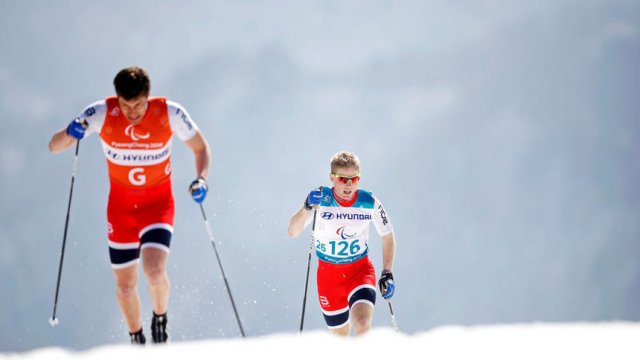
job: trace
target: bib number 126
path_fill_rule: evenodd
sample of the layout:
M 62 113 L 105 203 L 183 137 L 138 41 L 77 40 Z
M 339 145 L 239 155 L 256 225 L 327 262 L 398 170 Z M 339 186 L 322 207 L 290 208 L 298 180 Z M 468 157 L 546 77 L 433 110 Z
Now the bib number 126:
M 355 255 L 360 251 L 361 247 L 358 239 L 351 241 L 338 241 L 340 242 L 333 241 L 329 241 L 328 244 L 322 243 L 318 240 L 316 240 L 316 249 L 324 253 L 327 253 L 327 244 L 330 249 L 330 254 L 333 255 L 344 256 Z

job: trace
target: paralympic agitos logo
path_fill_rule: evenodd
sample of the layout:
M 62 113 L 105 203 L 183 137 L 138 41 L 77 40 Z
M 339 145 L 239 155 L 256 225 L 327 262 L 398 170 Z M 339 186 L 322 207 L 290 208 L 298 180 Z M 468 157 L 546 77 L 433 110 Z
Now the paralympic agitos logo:
M 140 134 L 136 133 L 134 126 L 134 124 L 131 124 L 125 128 L 125 135 L 129 136 L 133 139 L 131 140 L 137 141 L 141 139 L 147 139 L 151 136 L 148 132 L 145 134 Z
M 336 234 L 340 235 L 342 239 L 347 239 L 355 236 L 356 235 L 355 231 L 351 230 L 346 226 L 341 226 L 343 227 L 338 228 L 336 232 Z

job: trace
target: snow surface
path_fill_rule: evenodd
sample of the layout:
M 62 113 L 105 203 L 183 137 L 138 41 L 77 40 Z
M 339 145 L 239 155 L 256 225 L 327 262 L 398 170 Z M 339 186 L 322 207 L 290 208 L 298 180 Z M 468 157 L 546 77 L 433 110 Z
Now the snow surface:
M 172 343 L 160 346 L 135 347 L 128 344 L 103 346 L 85 351 L 75 351 L 53 347 L 40 349 L 22 353 L 1 353 L 0 359 L 144 359 L 233 359 L 275 358 L 280 359 L 350 359 L 363 357 L 373 359 L 519 359 L 563 359 L 568 360 L 581 359 L 640 359 L 640 324 L 627 322 L 609 322 L 605 323 L 577 323 L 555 324 L 545 323 L 479 326 L 475 327 L 448 326 L 412 335 L 396 334 L 390 329 L 376 328 L 363 337 L 345 339 L 334 336 L 325 331 L 316 331 L 299 334 L 276 334 L 260 337 L 250 337 L 246 339 L 219 339 Z

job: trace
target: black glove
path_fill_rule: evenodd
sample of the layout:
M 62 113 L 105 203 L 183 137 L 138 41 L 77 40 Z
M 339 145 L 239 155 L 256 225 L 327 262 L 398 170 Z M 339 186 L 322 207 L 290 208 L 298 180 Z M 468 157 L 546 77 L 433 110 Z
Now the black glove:
M 388 300 L 393 296 L 395 289 L 394 279 L 391 271 L 383 270 L 380 278 L 378 282 L 379 288 L 382 295 L 384 299 Z

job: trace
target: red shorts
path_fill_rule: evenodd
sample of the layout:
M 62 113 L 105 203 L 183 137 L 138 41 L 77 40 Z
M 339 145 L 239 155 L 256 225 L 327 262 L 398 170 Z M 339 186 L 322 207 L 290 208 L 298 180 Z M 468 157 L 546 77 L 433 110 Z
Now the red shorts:
M 145 234 L 150 234 L 154 229 L 162 233 L 157 236 L 148 237 L 148 242 L 142 244 L 142 247 L 149 246 L 159 248 L 168 252 L 171 234 L 173 233 L 175 206 L 172 189 L 171 181 L 167 181 L 150 188 L 133 189 L 119 184 L 112 181 L 107 210 L 108 232 L 111 262 L 113 268 L 121 268 L 131 265 L 136 262 L 139 254 L 140 243 Z
M 347 264 L 333 264 L 319 260 L 317 275 L 317 284 L 319 300 L 327 325 L 331 328 L 341 327 L 346 324 L 349 318 L 349 310 L 354 304 L 363 302 L 374 306 L 376 293 L 376 276 L 374 267 L 368 256 L 357 261 Z

